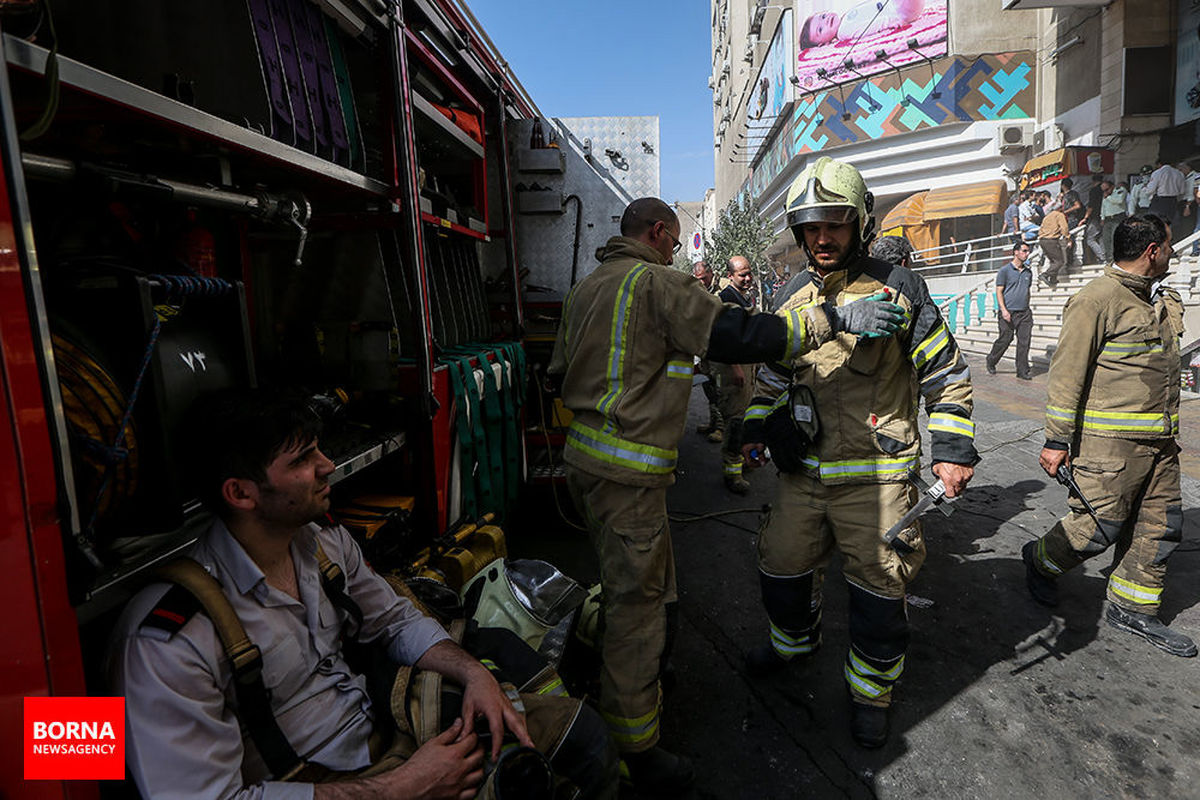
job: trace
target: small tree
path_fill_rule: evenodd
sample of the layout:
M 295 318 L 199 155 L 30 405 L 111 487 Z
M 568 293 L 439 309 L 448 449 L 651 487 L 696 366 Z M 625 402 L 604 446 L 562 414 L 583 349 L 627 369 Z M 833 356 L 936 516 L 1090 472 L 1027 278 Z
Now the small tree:
M 724 275 L 726 261 L 733 256 L 742 256 L 748 259 L 762 295 L 761 286 L 771 284 L 776 278 L 765 254 L 776 238 L 770 223 L 761 216 L 757 207 L 748 197 L 744 197 L 741 203 L 735 198 L 719 213 L 716 226 L 707 238 L 704 254 L 704 258 L 718 276 Z

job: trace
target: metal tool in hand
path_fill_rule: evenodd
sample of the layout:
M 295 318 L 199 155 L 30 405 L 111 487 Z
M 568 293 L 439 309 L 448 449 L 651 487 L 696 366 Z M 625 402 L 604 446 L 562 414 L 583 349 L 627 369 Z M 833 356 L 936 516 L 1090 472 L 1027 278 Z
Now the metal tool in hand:
M 1098 527 L 1101 524 L 1097 512 L 1090 502 L 1083 493 L 1074 478 L 1071 468 L 1067 464 L 1063 464 L 1058 467 L 1055 477 L 1058 482 L 1068 489 L 1069 494 L 1073 494 L 1078 499 L 1085 510 L 1093 519 Z
M 895 549 L 903 553 L 913 552 L 913 548 L 899 538 L 899 534 L 910 527 L 914 522 L 931 508 L 937 507 L 945 516 L 950 516 L 954 511 L 950 506 L 957 498 L 946 497 L 946 486 L 940 478 L 931 485 L 927 484 L 918 476 L 914 474 L 909 478 L 922 492 L 920 499 L 902 518 L 885 533 L 884 540 Z

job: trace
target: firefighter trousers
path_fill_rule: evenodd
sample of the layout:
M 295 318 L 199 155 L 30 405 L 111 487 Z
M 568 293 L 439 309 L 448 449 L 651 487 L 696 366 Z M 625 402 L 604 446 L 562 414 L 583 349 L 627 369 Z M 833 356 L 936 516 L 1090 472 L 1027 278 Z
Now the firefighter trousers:
M 1098 525 L 1073 495 L 1069 500 L 1070 512 L 1039 540 L 1034 561 L 1041 572 L 1054 578 L 1116 545 L 1107 591 L 1109 601 L 1137 613 L 1158 614 L 1168 559 L 1181 540 L 1183 519 L 1180 480 L 1179 447 L 1175 439 L 1149 440 L 1128 440 L 1084 435 L 1071 462 L 1075 480 L 1100 517 Z
M 599 707 L 620 752 L 641 752 L 658 742 L 661 710 L 660 675 L 669 653 L 671 630 L 668 611 L 677 600 L 674 559 L 666 508 L 666 487 L 637 487 L 605 480 L 567 465 L 567 482 L 573 501 L 584 519 L 600 565 L 602 596 L 602 665 Z
M 719 375 L 719 408 L 722 419 L 723 436 L 721 449 L 723 474 L 727 477 L 737 477 L 743 474 L 743 457 L 741 453 L 742 439 L 742 430 L 746 410 L 753 396 L 754 380 L 756 365 L 741 365 L 745 380 L 741 386 L 735 385 L 732 366 L 723 364 L 713 364 Z
M 902 672 L 909 636 L 904 587 L 914 578 L 926 556 L 919 521 L 899 536 L 913 551 L 903 555 L 883 541 L 883 534 L 914 505 L 917 492 L 909 482 L 827 486 L 809 475 L 781 473 L 778 500 L 758 539 L 758 558 L 763 601 L 769 618 L 771 642 L 778 655 L 786 659 L 813 651 L 820 645 L 821 595 L 824 571 L 836 547 L 843 557 L 843 573 L 849 585 L 850 645 L 843 672 L 853 701 L 880 706 L 890 705 L 893 686 Z

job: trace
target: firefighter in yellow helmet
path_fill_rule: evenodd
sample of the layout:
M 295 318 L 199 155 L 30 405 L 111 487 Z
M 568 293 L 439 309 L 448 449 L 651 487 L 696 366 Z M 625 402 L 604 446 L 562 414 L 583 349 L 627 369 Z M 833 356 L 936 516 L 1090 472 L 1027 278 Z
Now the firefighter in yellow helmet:
M 749 464 L 762 465 L 765 444 L 781 473 L 778 501 L 758 540 L 762 598 L 769 618 L 770 640 L 747 654 L 747 670 L 758 677 L 780 670 L 792 659 L 813 654 L 821 644 L 822 576 L 835 547 L 841 552 L 850 594 L 850 646 L 843 671 L 851 701 L 851 735 L 863 747 L 880 747 L 886 742 L 893 687 L 903 670 L 909 635 L 904 589 L 924 561 L 925 549 L 918 523 L 902 532 L 899 549 L 885 543 L 882 535 L 914 505 L 917 493 L 908 476 L 919 468 L 921 442 L 916 412 L 922 396 L 929 416 L 934 474 L 945 483 L 949 497 L 960 493 L 972 477 L 976 456 L 969 370 L 922 279 L 907 268 L 869 257 L 866 250 L 874 234 L 873 198 L 856 168 L 823 156 L 801 173 L 787 193 L 786 221 L 810 263 L 776 295 L 774 313 L 789 313 L 825 302 L 837 306 L 885 293 L 905 310 L 904 327 L 891 339 L 841 333 L 816 349 L 765 365 L 759 372 L 753 401 L 747 412 L 744 453 Z
M 674 480 L 678 442 L 683 432 L 696 354 L 730 364 L 794 358 L 847 331 L 890 337 L 904 319 L 897 305 L 870 297 L 848 305 L 817 304 L 769 315 L 722 303 L 689 274 L 669 267 L 679 246 L 679 221 L 669 206 L 655 197 L 631 202 L 622 216 L 619 235 L 611 238 L 601 252 L 601 264 L 568 293 L 549 373 L 563 375 L 562 400 L 574 414 L 564 450 L 569 490 L 599 557 L 603 598 L 602 672 L 599 706 L 637 789 L 656 798 L 684 790 L 693 781 L 689 761 L 658 746 L 661 705 L 660 673 L 668 655 L 669 618 L 676 599 L 673 555 L 666 509 L 666 489 Z

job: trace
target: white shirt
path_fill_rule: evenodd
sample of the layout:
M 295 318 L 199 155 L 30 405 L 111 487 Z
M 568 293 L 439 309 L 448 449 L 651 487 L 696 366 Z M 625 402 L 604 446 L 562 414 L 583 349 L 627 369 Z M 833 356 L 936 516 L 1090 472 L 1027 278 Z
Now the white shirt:
M 330 559 L 340 565 L 346 577 L 346 593 L 360 606 L 364 618 L 360 641 L 382 641 L 393 660 L 410 665 L 447 635 L 438 623 L 420 613 L 365 564 L 360 550 L 343 527 L 307 526 L 290 545 L 298 579 L 299 601 L 268 585 L 262 572 L 219 520 L 203 535 L 190 555 L 220 581 L 250 640 L 262 650 L 264 680 L 278 724 L 299 756 L 336 770 L 353 770 L 369 765 L 368 740 L 375 716 L 363 677 L 352 670 L 343 658 L 341 642 L 347 615 L 334 607 L 322 589 L 316 555 L 317 536 Z M 228 661 L 213 624 L 203 612 L 193 615 L 175 634 L 141 623 L 169 590 L 166 584 L 155 584 L 140 592 L 127 606 L 115 630 L 109 661 L 115 690 L 126 697 L 126 750 L 128 769 L 143 798 L 289 798 L 312 800 L 312 784 L 270 782 L 269 772 L 248 736 L 240 730 Z
M 1185 178 L 1182 172 L 1169 164 L 1165 164 L 1152 172 L 1146 188 L 1147 196 L 1151 198 L 1159 197 L 1186 198 L 1187 189 Z

